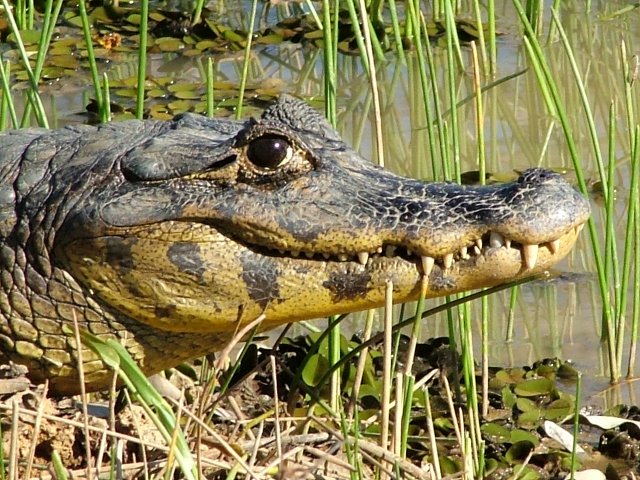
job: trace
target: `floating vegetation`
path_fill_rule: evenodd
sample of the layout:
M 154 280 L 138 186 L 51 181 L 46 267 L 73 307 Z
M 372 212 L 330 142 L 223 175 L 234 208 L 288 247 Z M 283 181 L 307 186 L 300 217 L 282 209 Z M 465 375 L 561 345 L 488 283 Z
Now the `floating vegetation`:
M 213 20 L 215 14 L 205 8 L 200 23 L 192 24 L 189 13 L 160 10 L 150 11 L 147 55 L 175 54 L 185 58 L 215 54 L 231 54 L 244 50 L 250 34 L 255 45 L 279 45 L 285 42 L 323 48 L 323 34 L 313 15 L 294 10 L 292 16 L 270 15 L 273 20 L 252 33 L 229 25 L 228 20 Z M 90 65 L 86 46 L 82 33 L 82 19 L 77 10 L 68 6 L 63 9 L 45 61 L 40 80 L 41 90 L 60 88 L 58 84 L 64 78 L 64 89 L 85 87 L 90 75 Z M 101 71 L 109 72 L 112 65 L 134 64 L 138 55 L 140 16 L 138 9 L 100 5 L 87 11 L 92 26 L 93 54 Z M 187 111 L 199 113 L 206 113 L 206 91 L 191 81 L 192 89 L 178 85 L 167 88 L 166 80 L 149 74 L 145 102 L 144 117 L 162 119 Z M 0 53 L 15 66 L 11 72 L 12 89 L 25 90 L 29 88 L 28 75 L 20 61 L 15 45 L 16 36 L 0 13 Z M 121 112 L 114 119 L 127 119 L 135 111 L 134 74 L 124 77 L 120 73 L 110 74 L 111 102 Z M 337 48 L 339 52 L 352 55 L 360 54 L 355 35 L 360 29 L 354 30 L 349 13 L 345 10 L 339 13 L 337 25 Z M 245 106 L 250 109 L 272 100 L 281 92 L 272 85 L 248 85 Z M 213 85 L 217 95 L 216 108 L 222 110 L 218 115 L 225 116 L 225 110 L 235 110 L 232 99 L 238 99 L 237 87 L 224 82 Z M 41 31 L 35 28 L 19 31 L 28 53 L 37 52 Z M 394 48 L 392 26 L 378 23 L 375 30 L 379 42 L 388 50 Z M 457 25 L 459 35 L 466 41 L 477 40 L 475 23 L 461 19 Z M 430 36 L 435 40 L 446 35 L 445 23 L 432 21 L 427 27 Z M 412 40 L 406 36 L 402 40 L 403 48 L 412 48 Z M 91 105 L 88 112 L 95 112 Z

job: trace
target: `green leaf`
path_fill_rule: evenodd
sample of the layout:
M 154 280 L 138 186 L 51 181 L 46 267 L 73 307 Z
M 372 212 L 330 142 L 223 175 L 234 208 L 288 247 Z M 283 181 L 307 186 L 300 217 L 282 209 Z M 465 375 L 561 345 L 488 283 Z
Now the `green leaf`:
M 302 372 L 302 380 L 308 385 L 314 387 L 318 386 L 318 382 L 321 380 L 325 373 L 329 368 L 329 362 L 327 358 L 319 354 L 314 354 L 309 359 Z
M 551 393 L 554 389 L 554 385 L 553 381 L 547 378 L 532 378 L 518 384 L 514 388 L 514 393 L 519 396 L 525 397 L 547 395 Z

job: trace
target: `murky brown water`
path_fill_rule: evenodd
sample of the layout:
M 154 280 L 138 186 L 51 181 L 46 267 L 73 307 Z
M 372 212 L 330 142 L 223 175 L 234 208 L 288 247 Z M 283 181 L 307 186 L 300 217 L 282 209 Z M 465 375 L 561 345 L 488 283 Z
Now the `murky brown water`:
M 555 280 L 522 286 L 515 312 L 514 341 L 505 342 L 508 314 L 509 292 L 494 295 L 489 302 L 491 338 L 491 365 L 524 365 L 548 356 L 573 359 L 580 370 L 586 373 L 585 393 L 591 401 L 608 403 L 638 403 L 634 383 L 593 396 L 607 387 L 607 356 L 600 339 L 601 305 L 591 247 L 585 230 L 575 251 L 559 266 L 560 276 Z M 484 97 L 487 170 L 494 172 L 506 172 L 539 165 L 554 168 L 573 168 L 558 120 L 546 112 L 543 98 L 521 42 L 510 0 L 497 7 L 499 31 L 503 33 L 498 42 L 498 78 L 529 68 L 526 73 L 487 92 Z M 600 146 L 606 159 L 609 106 L 617 107 L 615 138 L 617 200 L 615 224 L 618 232 L 618 249 L 622 253 L 630 177 L 629 146 L 625 113 L 625 87 L 620 55 L 622 40 L 630 56 L 640 53 L 640 8 L 611 18 L 610 13 L 627 6 L 628 2 L 591 2 L 591 12 L 585 12 L 585 1 L 564 1 L 560 16 L 587 87 L 587 96 L 594 113 Z M 420 88 L 420 72 L 416 56 L 408 51 L 406 64 L 391 54 L 378 67 L 378 79 L 381 98 L 386 165 L 396 172 L 421 178 L 433 178 L 424 110 Z M 292 44 L 257 47 L 251 60 L 250 80 L 252 84 L 297 94 L 307 98 L 322 96 L 322 61 L 318 49 Z M 341 55 L 338 59 L 339 129 L 345 138 L 369 158 L 376 158 L 370 84 L 358 58 Z M 597 178 L 597 169 L 580 100 L 566 55 L 556 34 L 551 34 L 545 47 L 549 62 L 562 91 L 586 177 Z M 59 125 L 80 120 L 75 114 L 83 111 L 92 91 L 61 79 L 48 87 L 44 101 Z M 202 82 L 206 56 L 184 57 L 177 52 L 151 55 L 149 71 L 152 76 L 174 76 L 177 81 Z M 445 48 L 434 46 L 435 77 L 439 92 L 444 99 L 443 112 L 449 108 L 448 93 L 452 89 L 459 101 L 472 93 L 471 56 L 469 48 L 461 50 L 465 68 L 453 75 L 454 85 L 449 88 Z M 473 101 L 458 108 L 457 150 L 452 146 L 450 151 L 459 157 L 462 171 L 477 169 L 477 133 Z M 242 55 L 237 52 L 214 56 L 216 78 L 237 82 L 242 68 Z M 136 61 L 133 55 L 115 54 L 107 70 L 112 80 L 135 75 Z M 445 316 L 440 316 L 423 327 L 424 336 L 447 335 Z M 640 112 L 640 79 L 630 88 L 636 112 Z M 603 207 L 592 202 L 597 231 L 602 232 Z M 473 306 L 474 323 L 479 324 L 479 303 Z M 631 313 L 631 300 L 628 309 L 628 319 Z

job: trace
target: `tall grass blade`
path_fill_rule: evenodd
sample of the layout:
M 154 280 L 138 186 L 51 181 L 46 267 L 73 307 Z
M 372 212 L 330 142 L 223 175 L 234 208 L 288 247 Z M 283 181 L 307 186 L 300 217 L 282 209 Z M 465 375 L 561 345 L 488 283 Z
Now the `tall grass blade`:
M 247 30 L 248 32 L 244 53 L 242 73 L 240 80 L 239 94 L 236 111 L 236 119 L 242 118 L 243 105 L 251 58 L 252 41 L 257 9 L 257 0 L 253 0 L 251 4 L 250 19 L 249 25 Z
M 38 81 L 30 64 L 27 52 L 17 24 L 9 4 L 7 0 L 2 0 L 2 4 L 5 10 L 5 14 L 9 23 L 10 29 L 14 33 L 20 57 L 28 77 L 30 87 L 27 91 L 27 96 L 34 110 L 38 125 L 47 129 L 49 125 L 45 110 L 39 92 Z M 23 117 L 22 125 L 26 127 L 29 118 Z M 22 23 L 24 26 L 24 18 Z
M 136 118 L 143 119 L 144 113 L 145 87 L 146 82 L 147 62 L 148 25 L 149 11 L 149 0 L 141 0 L 140 5 L 141 10 L 140 13 L 139 38 L 138 64 L 136 98 Z
M 8 112 L 11 122 L 11 126 L 15 129 L 19 127 L 19 125 L 9 81 L 10 75 L 10 62 L 8 61 L 3 64 L 0 60 L 0 80 L 2 84 L 2 102 L 0 106 L 0 131 L 5 129 L 6 125 L 6 117 Z
M 91 34 L 91 27 L 86 7 L 85 0 L 79 0 L 78 6 L 82 24 L 83 32 L 92 79 L 93 81 L 94 93 L 99 114 L 99 119 L 101 123 L 105 123 L 109 120 L 105 112 L 109 111 L 105 108 L 103 93 L 100 87 L 100 78 L 97 66 L 95 55 L 93 48 L 93 42 Z
M 322 1 L 323 59 L 324 73 L 323 78 L 324 86 L 325 108 L 325 116 L 330 124 L 335 127 L 337 123 L 337 88 L 336 84 L 337 76 L 336 66 L 337 52 L 337 45 L 336 41 L 337 35 L 337 29 L 332 21 L 331 10 L 335 13 L 337 23 L 338 7 L 338 0 L 335 0 L 334 6 L 332 7 L 329 0 Z

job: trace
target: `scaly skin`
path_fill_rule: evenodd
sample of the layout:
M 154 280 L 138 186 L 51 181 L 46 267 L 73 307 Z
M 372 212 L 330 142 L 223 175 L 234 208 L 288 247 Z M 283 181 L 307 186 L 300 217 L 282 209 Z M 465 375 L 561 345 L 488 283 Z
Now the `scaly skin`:
M 428 184 L 398 176 L 370 164 L 350 149 L 317 113 L 304 104 L 285 95 L 258 120 L 232 122 L 187 115 L 170 122 L 137 121 L 93 127 L 77 126 L 55 131 L 25 130 L 0 134 L 0 356 L 27 365 L 34 381 L 49 379 L 51 392 L 68 395 L 79 390 L 72 322 L 101 337 L 119 339 L 148 375 L 221 347 L 239 327 L 265 313 L 263 329 L 298 320 L 381 306 L 387 280 L 393 281 L 395 302 L 413 300 L 424 290 L 429 297 L 494 285 L 546 270 L 568 253 L 589 214 L 588 202 L 557 174 L 537 169 L 528 170 L 513 184 L 470 188 L 452 184 Z M 82 349 L 87 390 L 105 389 L 112 375 L 90 351 Z

